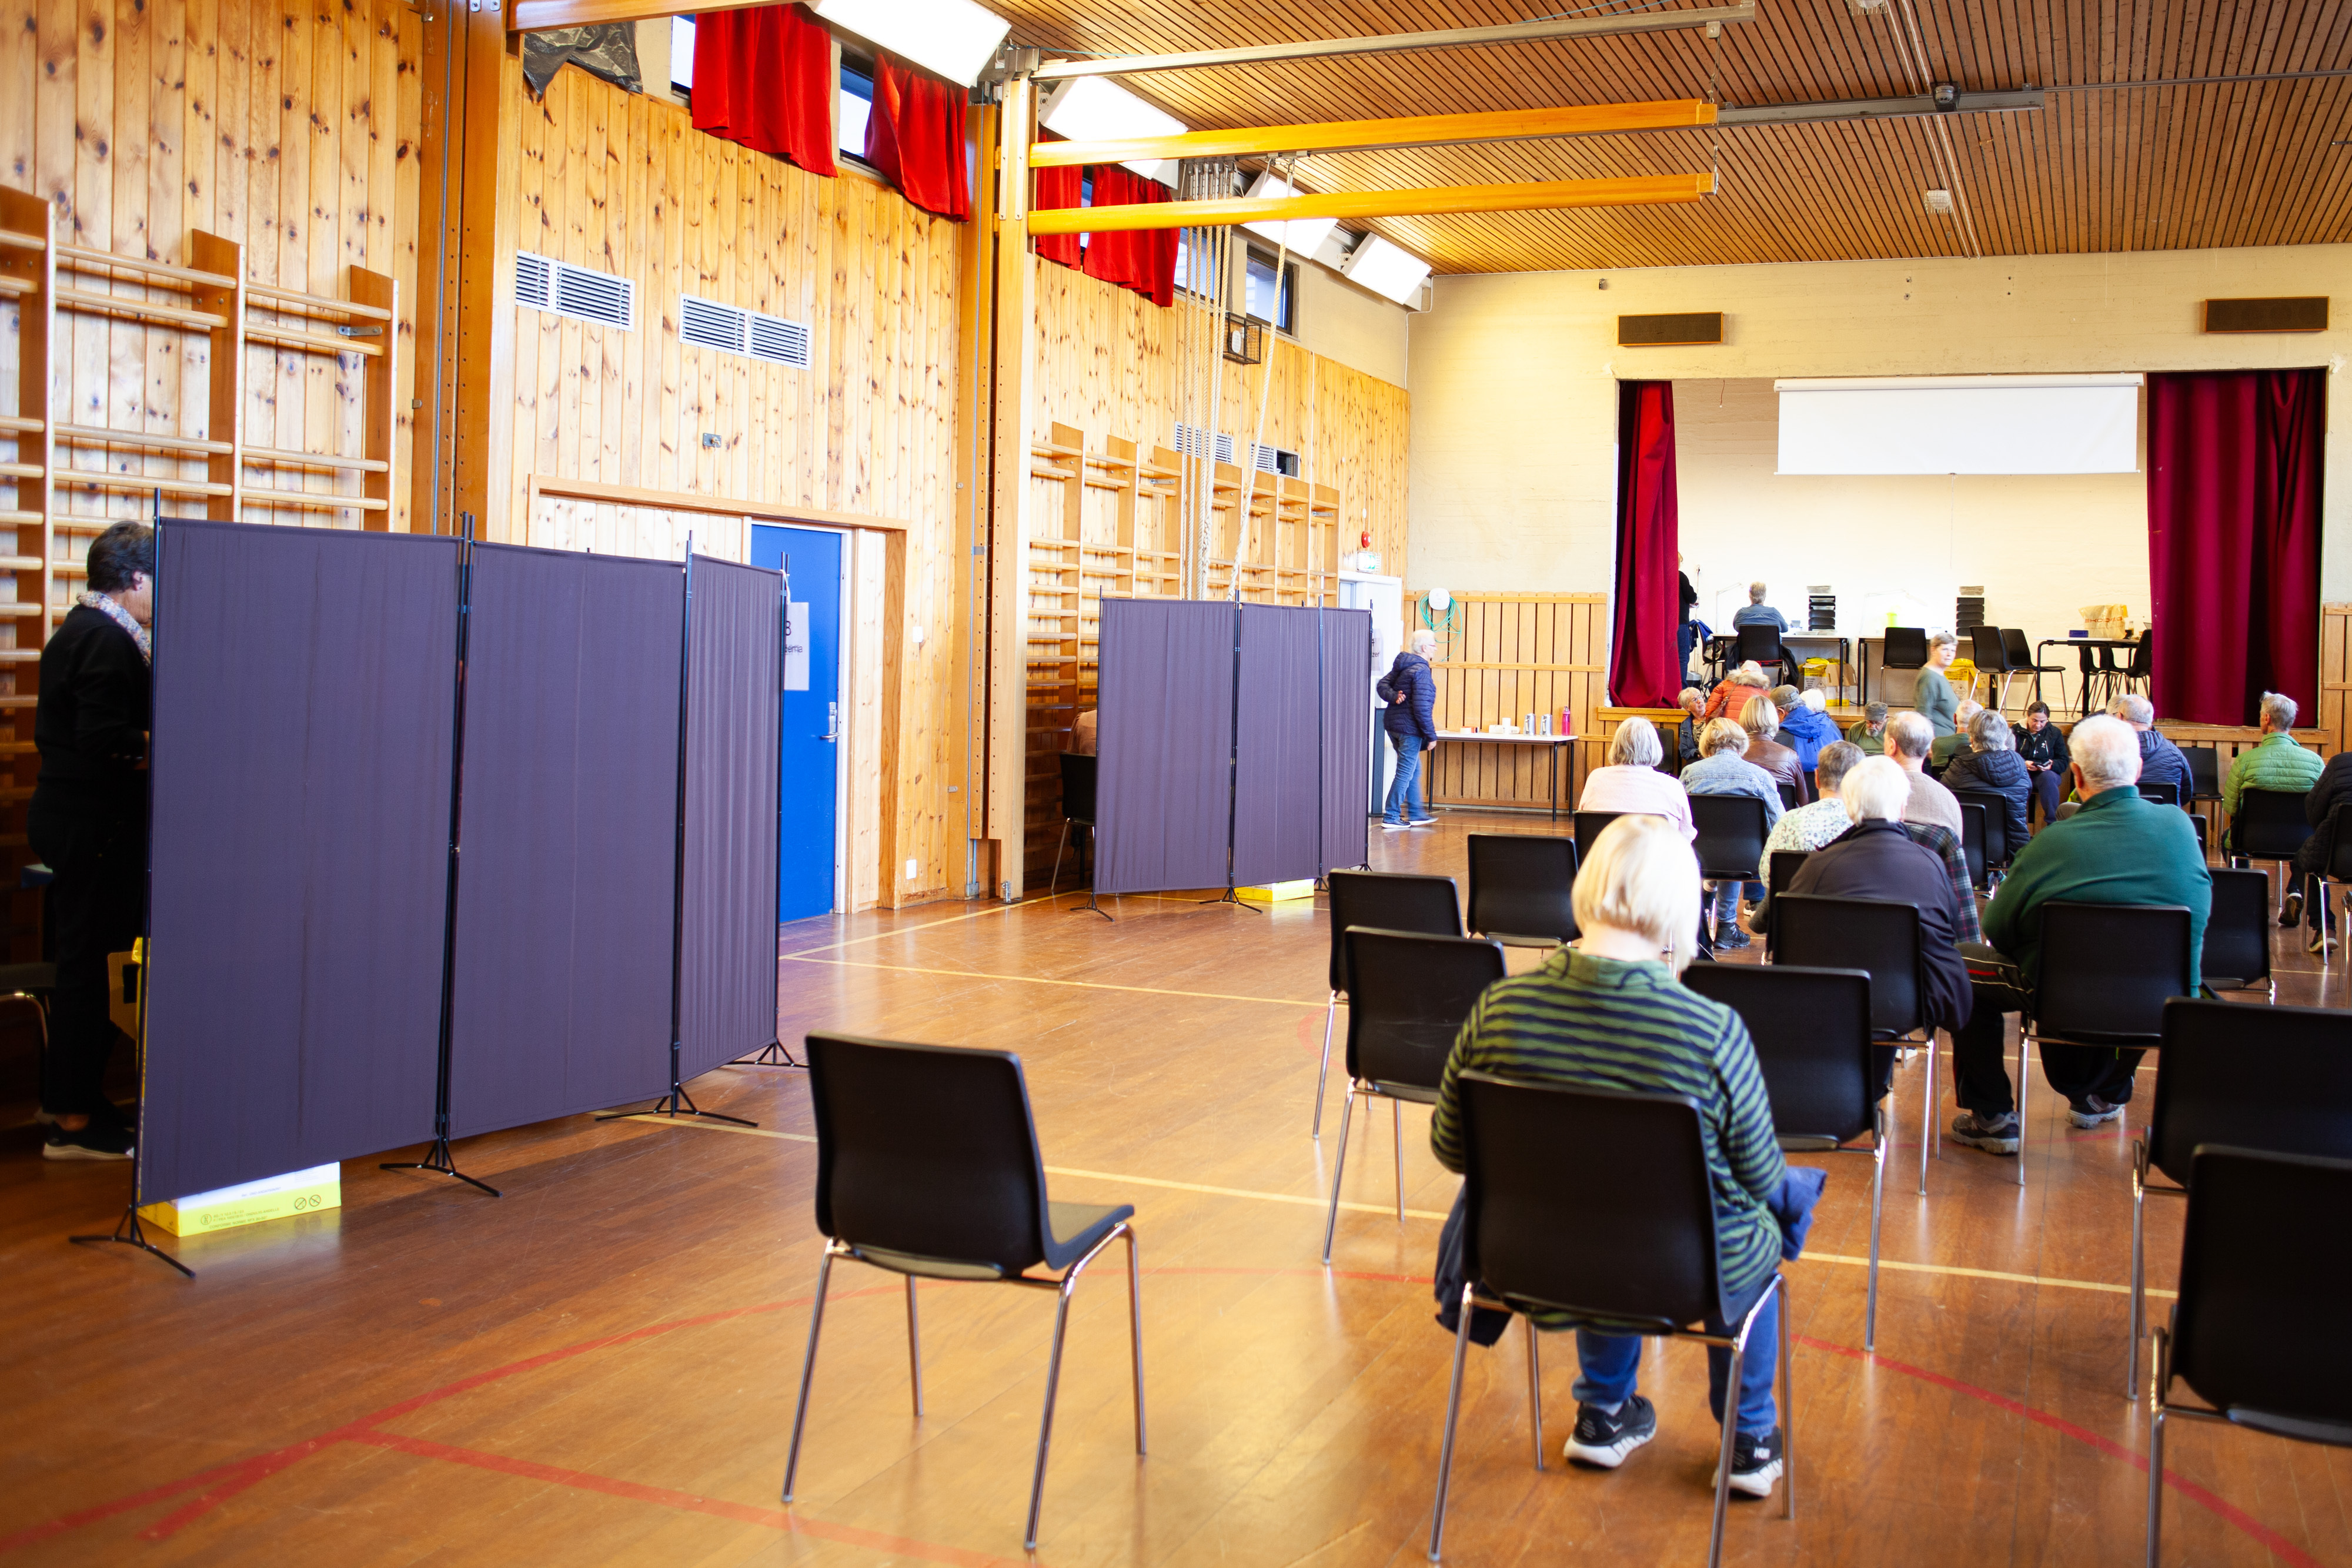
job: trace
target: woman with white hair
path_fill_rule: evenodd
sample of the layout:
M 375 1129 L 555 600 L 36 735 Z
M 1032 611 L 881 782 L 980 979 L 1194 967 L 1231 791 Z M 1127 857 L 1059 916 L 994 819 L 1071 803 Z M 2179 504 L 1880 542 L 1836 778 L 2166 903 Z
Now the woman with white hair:
M 1699 736 L 1700 760 L 1685 768 L 1681 777 L 1682 787 L 1692 796 L 1747 796 L 1764 802 L 1767 830 L 1778 822 L 1784 811 L 1776 781 L 1763 768 L 1744 759 L 1749 738 L 1745 728 L 1727 717 L 1709 721 Z M 1737 949 L 1749 946 L 1749 937 L 1738 927 L 1736 919 L 1742 883 L 1731 880 L 1717 886 L 1716 910 L 1717 946 Z M 1760 901 L 1766 892 L 1762 883 L 1747 883 L 1749 897 Z
M 1621 721 L 1611 738 L 1609 764 L 1588 774 L 1575 805 L 1578 810 L 1654 815 L 1674 822 L 1686 842 L 1696 837 L 1685 791 L 1674 776 L 1660 770 L 1664 746 L 1653 723 L 1637 714 Z
M 1420 780 L 1424 753 L 1437 743 L 1437 733 L 1433 719 L 1434 682 L 1430 664 L 1438 643 L 1432 630 L 1420 627 L 1411 635 L 1409 651 L 1399 652 L 1384 682 L 1391 697 L 1381 717 L 1395 754 L 1394 773 L 1384 804 L 1382 827 L 1389 832 L 1434 822 L 1425 804 Z
M 1470 1070 L 1540 1082 L 1687 1097 L 1698 1105 L 1714 1207 L 1719 1281 L 1726 1312 L 1735 1322 L 1763 1292 L 1781 1260 L 1782 1231 L 1769 1207 L 1787 1176 L 1750 1036 L 1737 1014 L 1676 983 L 1697 916 L 1697 865 L 1685 840 L 1660 819 L 1627 816 L 1604 829 L 1577 876 L 1572 901 L 1581 935 L 1576 946 L 1560 948 L 1537 971 L 1494 983 L 1472 1008 L 1445 1065 L 1430 1134 L 1433 1154 L 1451 1171 L 1465 1168 L 1460 1075 Z M 1570 1461 L 1612 1469 L 1656 1435 L 1656 1411 L 1636 1390 L 1641 1338 L 1578 1327 L 1580 1413 L 1565 1455 Z M 1783 1467 L 1770 1354 L 1751 1353 L 1743 1363 L 1729 1485 L 1746 1495 L 1768 1497 Z M 1728 1375 L 1728 1350 L 1708 1349 L 1710 1404 L 1720 1419 Z M 1777 1299 L 1757 1314 L 1751 1344 L 1771 1345 L 1780 1308 Z M 1538 1329 L 1579 1326 L 1566 1313 L 1535 1312 Z
M 1953 736 L 1957 727 L 1958 697 L 1945 672 L 1958 653 L 1958 642 L 1953 632 L 1938 630 L 1928 637 L 1927 665 L 1917 673 L 1913 701 L 1914 709 L 1931 725 L 1935 737 Z

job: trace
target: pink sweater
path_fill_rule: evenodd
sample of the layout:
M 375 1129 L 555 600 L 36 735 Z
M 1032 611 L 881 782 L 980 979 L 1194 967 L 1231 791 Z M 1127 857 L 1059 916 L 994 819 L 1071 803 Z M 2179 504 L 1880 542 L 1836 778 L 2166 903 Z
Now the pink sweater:
M 1580 810 L 1650 814 L 1664 817 L 1677 823 L 1689 840 L 1696 837 L 1686 794 L 1678 780 L 1654 768 L 1613 765 L 1598 768 L 1587 776 L 1582 792 L 1574 805 Z

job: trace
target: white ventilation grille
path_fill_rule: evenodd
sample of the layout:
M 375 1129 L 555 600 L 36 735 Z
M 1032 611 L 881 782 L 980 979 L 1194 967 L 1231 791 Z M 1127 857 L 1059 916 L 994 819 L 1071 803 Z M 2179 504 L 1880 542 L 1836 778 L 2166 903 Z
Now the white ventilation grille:
M 518 252 L 515 273 L 515 302 L 520 305 L 625 330 L 635 329 L 635 285 L 631 279 L 568 264 L 533 254 Z
M 682 296 L 678 331 L 685 341 L 721 351 L 746 355 L 772 363 L 804 369 L 811 365 L 811 330 L 806 324 L 693 296 Z
M 1176 426 L 1175 440 L 1178 450 L 1187 455 L 1197 457 L 1204 455 L 1209 449 L 1206 433 L 1202 428 L 1180 423 Z M 1214 435 L 1214 461 L 1230 464 L 1234 461 L 1236 450 L 1235 440 L 1232 434 L 1220 433 Z
M 1301 472 L 1300 457 L 1298 453 L 1271 446 L 1253 444 L 1255 465 L 1259 471 L 1287 476 L 1298 476 Z

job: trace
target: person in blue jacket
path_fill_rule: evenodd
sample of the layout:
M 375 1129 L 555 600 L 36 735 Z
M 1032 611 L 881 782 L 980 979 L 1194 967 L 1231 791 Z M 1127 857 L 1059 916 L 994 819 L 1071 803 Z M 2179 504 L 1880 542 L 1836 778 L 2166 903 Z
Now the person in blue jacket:
M 1398 653 L 1386 680 L 1392 695 L 1381 717 L 1396 757 L 1392 780 L 1384 803 L 1382 829 L 1392 831 L 1434 823 L 1424 801 L 1421 778 L 1423 756 L 1438 740 L 1433 719 L 1434 681 L 1429 660 L 1438 643 L 1433 632 L 1425 628 L 1413 632 L 1408 651 Z
M 1844 738 L 1842 731 L 1825 713 L 1825 699 L 1818 689 L 1799 694 L 1792 687 L 1784 685 L 1774 688 L 1769 695 L 1782 715 L 1780 727 L 1776 741 L 1797 751 L 1801 764 L 1809 775 L 1816 772 L 1821 747 Z

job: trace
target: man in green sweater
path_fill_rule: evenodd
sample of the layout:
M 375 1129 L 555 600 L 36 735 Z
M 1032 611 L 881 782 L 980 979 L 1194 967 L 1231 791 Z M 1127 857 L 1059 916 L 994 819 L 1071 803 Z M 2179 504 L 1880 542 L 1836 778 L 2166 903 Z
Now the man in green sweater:
M 2283 694 L 2265 692 L 2260 699 L 2261 741 L 2237 755 L 2220 789 L 2223 810 L 2234 818 L 2239 810 L 2245 789 L 2253 789 L 2299 795 L 2306 793 L 2316 784 L 2325 764 L 2321 757 L 2299 745 L 2290 734 L 2298 713 L 2298 704 Z
M 2136 734 L 2119 719 L 2098 715 L 2077 725 L 2070 738 L 2071 772 L 2082 807 L 2072 818 L 2050 824 L 2023 849 L 1982 917 L 1986 945 L 1964 944 L 1975 995 L 1970 1020 L 1953 1035 L 1956 1098 L 1964 1111 L 1951 1124 L 1954 1141 L 1992 1153 L 2014 1155 L 2019 1147 L 2015 1105 L 2003 1056 L 2006 1014 L 2028 1010 L 2040 978 L 2040 911 L 2050 902 L 2187 906 L 2190 914 L 2189 979 L 2193 988 L 2210 903 L 2210 876 L 2185 812 L 2145 800 L 2136 790 L 2140 761 Z M 2040 1048 L 2046 1081 L 2068 1100 L 2073 1125 L 2093 1128 L 2116 1119 L 2130 1098 L 2140 1051 L 2048 1045 Z

